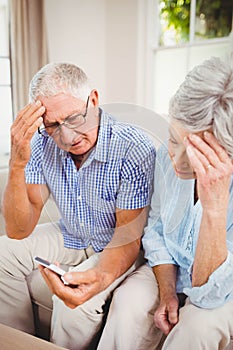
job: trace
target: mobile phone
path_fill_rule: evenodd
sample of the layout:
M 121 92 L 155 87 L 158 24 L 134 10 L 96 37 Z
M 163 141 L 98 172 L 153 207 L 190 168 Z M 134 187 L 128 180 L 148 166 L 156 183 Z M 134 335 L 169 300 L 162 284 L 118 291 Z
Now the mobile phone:
M 64 280 L 63 275 L 67 272 L 54 264 L 48 261 L 37 256 L 36 255 L 33 259 L 34 261 L 47 268 L 54 272 L 58 275 L 59 275 L 61 279 L 65 285 L 69 285 L 69 283 Z

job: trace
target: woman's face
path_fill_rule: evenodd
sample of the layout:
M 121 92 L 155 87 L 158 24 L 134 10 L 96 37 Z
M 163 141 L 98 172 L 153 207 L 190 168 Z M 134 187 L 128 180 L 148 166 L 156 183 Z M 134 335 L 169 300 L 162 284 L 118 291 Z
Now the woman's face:
M 191 133 L 188 130 L 183 128 L 180 123 L 172 119 L 170 123 L 169 131 L 168 150 L 175 172 L 178 177 L 182 179 L 191 179 L 196 178 L 195 173 L 189 161 L 186 151 L 186 147 L 184 143 L 185 138 Z M 203 131 L 196 133 L 198 136 L 203 137 Z

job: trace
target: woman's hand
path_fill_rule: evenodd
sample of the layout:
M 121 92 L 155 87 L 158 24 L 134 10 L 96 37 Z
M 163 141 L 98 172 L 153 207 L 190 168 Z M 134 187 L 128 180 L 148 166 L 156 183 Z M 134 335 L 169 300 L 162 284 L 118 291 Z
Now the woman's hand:
M 189 135 L 185 142 L 189 159 L 196 175 L 198 196 L 201 202 L 203 209 L 210 210 L 213 212 L 226 211 L 227 209 L 229 193 L 229 188 L 232 172 L 233 174 L 233 166 L 232 161 L 223 147 L 219 144 L 214 135 L 209 132 L 204 132 L 203 138 L 200 137 L 194 134 Z
M 166 335 L 168 335 L 172 328 L 177 324 L 179 319 L 178 317 L 179 303 L 177 295 L 171 295 L 171 296 L 165 299 L 161 300 L 159 307 L 156 310 L 154 316 L 154 322 L 157 328 L 158 328 Z
M 213 272 L 226 260 L 227 254 L 226 231 L 226 223 L 229 195 L 229 189 L 233 168 L 232 161 L 225 150 L 211 133 L 205 132 L 202 138 L 196 135 L 191 134 L 185 142 L 187 147 L 187 152 L 191 164 L 196 174 L 197 182 L 197 192 L 203 209 L 196 249 L 192 272 L 192 287 L 200 286 L 206 283 Z

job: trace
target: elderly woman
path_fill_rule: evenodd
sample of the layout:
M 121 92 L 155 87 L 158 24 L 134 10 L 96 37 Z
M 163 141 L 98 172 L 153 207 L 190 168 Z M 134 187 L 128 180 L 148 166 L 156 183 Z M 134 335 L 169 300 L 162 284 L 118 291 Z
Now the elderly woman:
M 134 334 L 134 342 L 123 349 L 139 349 L 150 350 L 154 349 L 173 350 L 212 350 L 223 349 L 228 345 L 233 334 L 233 176 L 233 63 L 230 58 L 224 62 L 217 58 L 211 58 L 192 70 L 171 100 L 169 109 L 170 121 L 168 146 L 162 145 L 157 154 L 154 183 L 154 190 L 149 218 L 143 239 L 143 244 L 148 264 L 141 267 L 135 272 L 134 281 L 126 280 L 125 291 L 131 282 L 134 286 L 134 298 L 125 302 L 125 317 L 127 321 L 123 326 L 119 323 L 123 333 L 131 330 Z M 123 303 L 124 297 L 123 290 L 116 292 Z M 109 349 L 116 349 L 110 345 Z

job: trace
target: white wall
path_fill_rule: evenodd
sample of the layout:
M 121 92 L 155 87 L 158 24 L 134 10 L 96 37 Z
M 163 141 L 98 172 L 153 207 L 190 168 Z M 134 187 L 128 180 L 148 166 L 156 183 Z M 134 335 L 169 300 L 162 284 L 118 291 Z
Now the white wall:
M 137 75 L 138 26 L 138 0 L 45 0 L 45 10 L 47 21 L 47 28 L 49 52 L 49 57 L 50 61 L 66 61 L 74 63 L 83 68 L 100 92 L 100 103 L 118 102 L 137 103 L 137 86 L 138 82 Z
M 47 29 L 49 56 L 49 60 L 57 62 L 60 61 L 75 63 L 83 69 L 92 81 L 94 85 L 100 89 L 101 94 L 105 95 L 105 83 L 106 79 L 105 74 L 105 55 L 105 0 L 49 0 L 45 0 L 45 13 L 47 21 Z
M 107 102 L 125 102 L 136 103 L 137 81 L 137 55 L 138 33 L 137 0 L 106 0 L 106 82 L 108 91 L 107 92 Z

